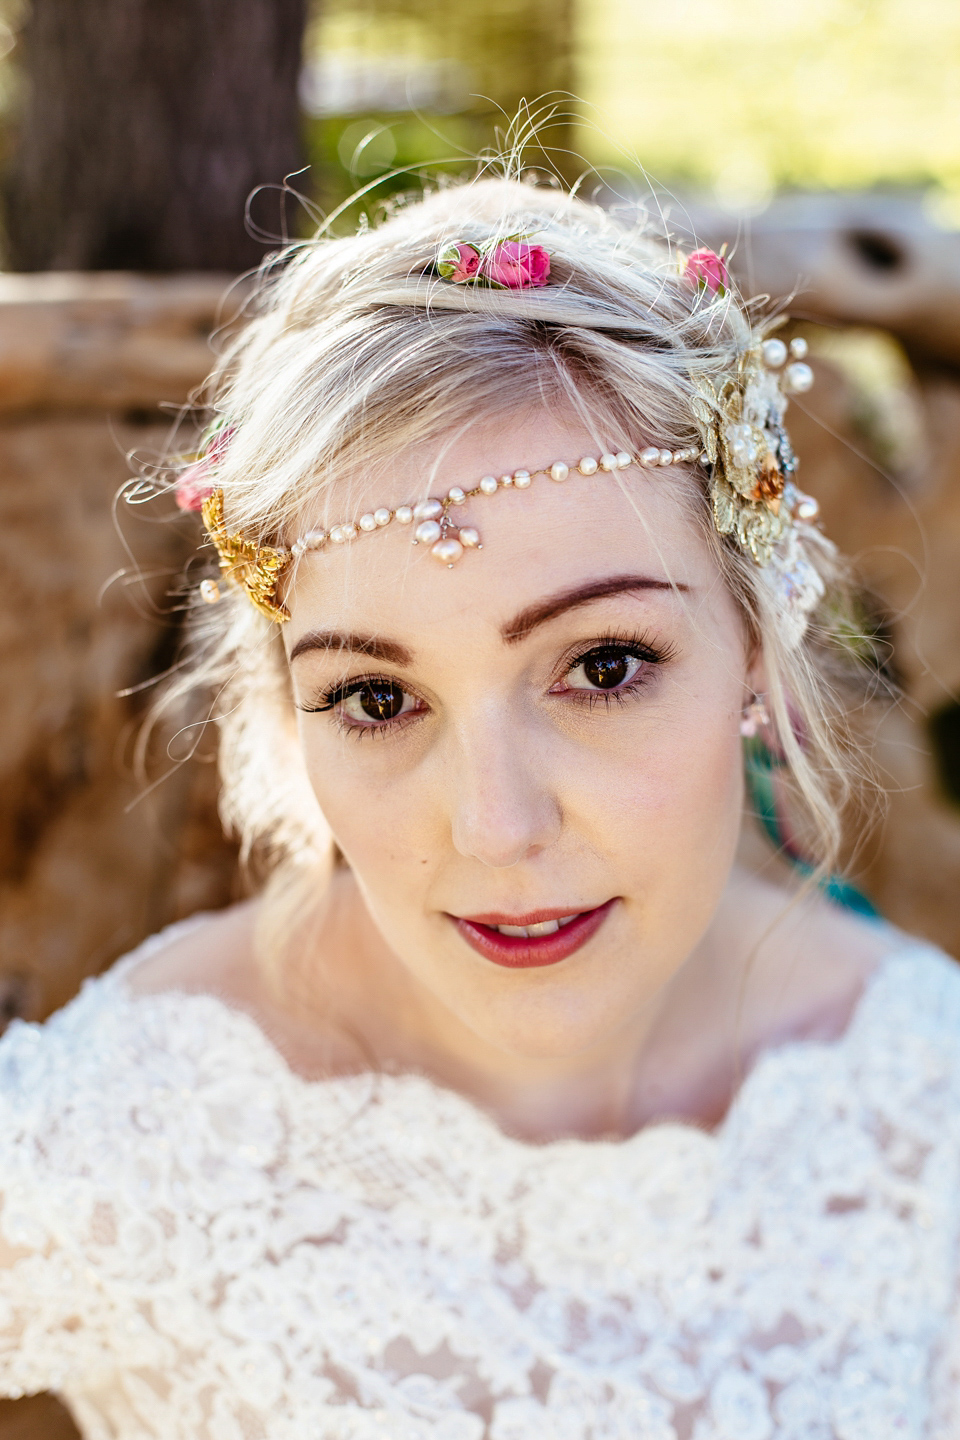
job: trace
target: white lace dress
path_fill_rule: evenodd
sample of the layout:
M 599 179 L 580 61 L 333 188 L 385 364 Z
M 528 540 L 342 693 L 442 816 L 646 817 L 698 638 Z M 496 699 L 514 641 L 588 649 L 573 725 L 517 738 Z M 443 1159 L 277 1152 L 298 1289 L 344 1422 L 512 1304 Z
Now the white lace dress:
M 88 1440 L 647 1440 L 942 1440 L 960 1435 L 960 1347 L 956 1338 L 960 1212 L 960 969 L 933 950 L 910 945 L 881 965 L 841 1042 L 787 1045 L 758 1062 L 718 1134 L 679 1124 L 654 1125 L 625 1142 L 517 1143 L 467 1101 L 414 1076 L 307 1083 L 294 1076 L 251 1019 L 206 996 L 132 996 L 121 965 L 42 1027 L 16 1024 L 0 1044 L 0 1225 L 8 1242 L 26 1253 L 0 1275 L 0 1388 L 7 1396 L 51 1388 L 65 1398 Z

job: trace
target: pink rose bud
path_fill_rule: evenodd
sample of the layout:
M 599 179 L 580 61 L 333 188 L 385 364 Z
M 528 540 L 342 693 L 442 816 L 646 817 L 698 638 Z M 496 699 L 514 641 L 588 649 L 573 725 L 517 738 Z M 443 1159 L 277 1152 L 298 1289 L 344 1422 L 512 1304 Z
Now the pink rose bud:
M 211 468 L 208 460 L 204 458 L 191 466 L 180 475 L 175 488 L 176 503 L 182 511 L 200 511 L 204 502 L 214 489 L 211 479 Z
M 505 241 L 496 246 L 482 262 L 481 273 L 486 279 L 505 288 L 518 289 L 545 286 L 550 274 L 550 260 L 548 252 L 541 246 L 531 245 L 524 241 Z
M 725 295 L 729 285 L 727 267 L 722 257 L 708 249 L 700 249 L 691 254 L 684 264 L 684 278 L 699 289 L 707 288 L 711 293 Z
M 212 473 L 213 467 L 225 451 L 234 433 L 235 426 L 222 425 L 210 438 L 205 454 L 180 474 L 175 489 L 177 506 L 184 511 L 200 511 L 205 500 L 212 494 L 215 487 Z
M 476 277 L 480 264 L 481 257 L 479 251 L 468 243 L 450 244 L 441 251 L 437 261 L 437 270 L 442 277 L 457 283 L 463 283 Z

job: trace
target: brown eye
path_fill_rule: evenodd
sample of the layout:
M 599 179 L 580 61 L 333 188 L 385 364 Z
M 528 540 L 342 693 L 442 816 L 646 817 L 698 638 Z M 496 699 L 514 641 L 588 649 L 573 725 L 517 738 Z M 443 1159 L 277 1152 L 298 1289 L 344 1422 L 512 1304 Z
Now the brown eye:
M 620 646 L 599 646 L 587 653 L 569 673 L 567 684 L 572 688 L 579 689 L 615 690 L 634 678 L 642 663 L 639 657 Z
M 365 684 L 355 692 L 353 697 L 359 709 L 366 718 L 376 722 L 389 721 L 399 715 L 404 707 L 405 692 L 396 683 L 385 681 L 372 681 Z

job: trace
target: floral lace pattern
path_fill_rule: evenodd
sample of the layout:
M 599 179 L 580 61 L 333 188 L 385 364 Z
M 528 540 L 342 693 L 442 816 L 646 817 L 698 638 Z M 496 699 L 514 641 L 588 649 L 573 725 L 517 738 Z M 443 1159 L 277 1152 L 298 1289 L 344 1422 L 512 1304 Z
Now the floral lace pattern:
M 251 1019 L 204 995 L 131 996 L 120 970 L 92 983 L 45 1027 L 15 1024 L 0 1044 L 0 1229 L 21 1256 L 0 1272 L 0 1389 L 8 1396 L 51 1387 L 67 1399 L 87 1440 L 655 1440 L 946 1440 L 960 1433 L 960 1346 L 956 1334 L 960 1173 L 960 970 L 937 953 L 915 945 L 884 961 L 841 1042 L 792 1044 L 764 1056 L 748 1077 L 725 1124 L 712 1136 L 687 1125 L 658 1124 L 623 1142 L 518 1143 L 464 1099 L 414 1075 L 308 1083 L 294 1076 Z

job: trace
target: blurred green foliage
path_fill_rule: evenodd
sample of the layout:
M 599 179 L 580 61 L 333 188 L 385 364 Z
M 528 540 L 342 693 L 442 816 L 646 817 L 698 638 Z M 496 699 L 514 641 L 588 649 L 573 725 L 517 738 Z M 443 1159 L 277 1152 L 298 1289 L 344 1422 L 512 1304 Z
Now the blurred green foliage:
M 903 185 L 926 190 L 931 216 L 944 225 L 960 225 L 960 3 L 956 0 L 642 0 L 484 0 L 463 10 L 437 0 L 315 0 L 306 34 L 301 92 L 308 173 L 295 184 L 327 214 L 362 186 L 372 187 L 361 207 L 374 212 L 380 199 L 415 185 L 422 169 L 472 170 L 477 154 L 497 144 L 521 102 L 551 96 L 555 115 L 542 134 L 550 160 L 530 148 L 529 164 L 557 169 L 569 180 L 595 165 L 616 186 L 618 172 L 630 190 L 644 173 L 663 186 L 706 191 L 733 214 L 758 213 L 776 190 L 786 186 L 818 188 Z M 19 91 L 15 35 L 30 0 L 0 0 L 0 154 L 8 138 Z
M 463 170 L 507 131 L 521 101 L 550 93 L 555 97 L 553 121 L 544 126 L 542 139 L 556 153 L 554 163 L 561 168 L 571 144 L 575 114 L 571 104 L 573 0 L 492 0 L 460 10 L 438 0 L 319 0 L 307 29 L 301 90 L 313 192 L 326 213 L 361 186 L 371 186 L 369 209 L 396 190 L 410 188 L 420 168 Z
M 307 123 L 319 192 L 328 201 L 394 164 L 400 166 L 446 158 L 459 147 L 471 154 L 491 143 L 499 105 L 508 116 L 519 102 L 556 90 L 576 93 L 580 120 L 547 136 L 568 179 L 592 165 L 634 186 L 642 171 L 665 186 L 706 191 L 734 214 L 758 213 L 780 187 L 826 188 L 895 185 L 927 190 L 932 217 L 949 226 L 960 224 L 960 4 L 955 0 L 650 0 L 570 0 L 569 9 L 535 0 L 487 0 L 463 11 L 429 0 L 321 0 L 308 37 L 307 60 L 328 76 L 361 73 L 364 62 L 386 82 L 406 66 L 413 103 L 402 116 L 402 99 L 360 115 L 362 84 L 354 86 L 354 110 Z M 447 78 L 430 98 L 429 65 Z
M 933 213 L 948 224 L 960 224 L 960 4 L 953 0 L 673 0 L 578 0 L 575 42 L 577 62 L 576 88 L 586 102 L 580 144 L 589 159 L 635 172 L 638 161 L 658 180 L 712 190 L 719 203 L 740 214 L 761 210 L 775 188 L 861 188 L 890 185 L 930 188 Z

